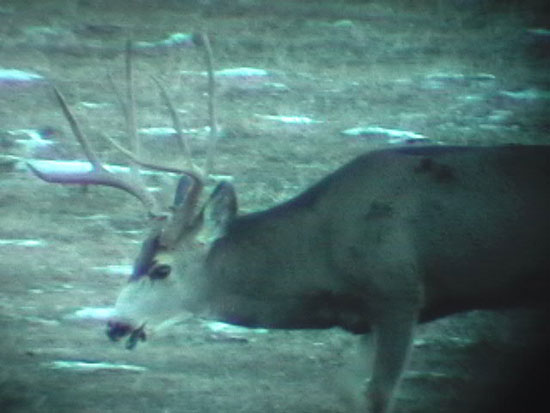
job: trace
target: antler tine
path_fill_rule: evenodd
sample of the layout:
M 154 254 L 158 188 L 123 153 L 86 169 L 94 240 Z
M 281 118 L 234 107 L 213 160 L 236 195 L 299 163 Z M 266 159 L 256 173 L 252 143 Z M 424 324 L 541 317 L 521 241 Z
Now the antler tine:
M 54 86 L 53 89 L 54 93 L 63 113 L 69 124 L 74 135 L 77 139 L 85 154 L 87 158 L 92 165 L 93 169 L 99 170 L 104 169 L 99 159 L 95 153 L 91 148 L 88 141 L 85 136 L 81 130 L 79 125 L 76 119 L 73 115 L 68 106 L 64 97 L 57 87 Z
M 126 101 L 128 106 L 126 110 L 125 109 L 127 131 L 132 145 L 132 150 L 138 158 L 141 156 L 141 143 L 138 138 L 136 122 L 136 109 L 134 93 L 133 80 L 132 57 L 132 43 L 129 39 L 126 44 L 125 64 L 126 70 Z
M 205 33 L 201 33 L 201 38 L 205 51 L 205 58 L 207 67 L 208 81 L 208 107 L 210 130 L 209 145 L 207 151 L 207 156 L 205 166 L 205 170 L 207 175 L 213 171 L 215 154 L 216 151 L 217 141 L 219 134 L 216 116 L 215 99 L 215 82 L 213 66 L 213 55 L 208 35 Z
M 205 178 L 209 176 L 213 169 L 214 160 L 218 135 L 218 127 L 216 118 L 215 97 L 215 83 L 213 67 L 213 55 L 207 33 L 201 33 L 201 39 L 202 43 L 205 48 L 205 59 L 207 68 L 208 80 L 208 108 L 210 132 L 209 144 L 207 150 L 207 155 L 204 173 L 193 163 L 191 149 L 187 137 L 183 134 L 179 118 L 172 101 L 166 89 L 156 77 L 152 77 L 159 90 L 165 105 L 169 112 L 176 135 L 178 139 L 178 143 L 184 152 L 187 164 L 192 170 Z
M 192 161 L 191 149 L 188 141 L 182 131 L 181 124 L 174 106 L 166 90 L 158 79 L 153 76 L 152 78 L 159 90 L 164 103 L 168 109 L 176 135 L 178 139 L 179 146 L 183 149 L 188 168 L 184 168 L 177 166 L 159 164 L 150 162 L 141 158 L 140 153 L 140 143 L 137 132 L 135 110 L 135 102 L 133 89 L 132 62 L 131 56 L 132 50 L 132 45 L 130 41 L 126 44 L 126 80 L 127 86 L 126 97 L 126 101 L 122 98 L 120 92 L 112 80 L 112 78 L 109 79 L 112 85 L 118 101 L 126 121 L 126 129 L 132 143 L 133 150 L 129 150 L 110 137 L 105 135 L 103 136 L 111 145 L 125 156 L 132 161 L 132 163 L 148 169 L 172 173 L 187 175 L 193 180 L 194 184 L 202 188 L 204 184 L 205 177 L 201 170 Z
M 183 151 L 185 156 L 185 159 L 189 167 L 193 169 L 198 169 L 194 164 L 193 165 L 191 148 L 189 144 L 189 141 L 182 131 L 181 124 L 175 108 L 165 88 L 157 78 L 153 76 L 152 78 L 159 90 L 165 105 L 168 109 L 176 135 L 178 142 L 178 144 Z
M 163 215 L 157 201 L 144 185 L 138 185 L 135 181 L 118 176 L 114 173 L 109 171 L 101 162 L 91 147 L 88 140 L 82 132 L 78 123 L 68 106 L 65 99 L 60 91 L 54 87 L 54 92 L 60 106 L 69 124 L 74 135 L 77 139 L 91 165 L 91 170 L 82 172 L 74 172 L 45 170 L 36 164 L 29 162 L 27 164 L 33 173 L 46 182 L 66 184 L 97 185 L 102 185 L 117 188 L 129 193 L 139 199 L 145 206 L 152 217 L 162 217 Z

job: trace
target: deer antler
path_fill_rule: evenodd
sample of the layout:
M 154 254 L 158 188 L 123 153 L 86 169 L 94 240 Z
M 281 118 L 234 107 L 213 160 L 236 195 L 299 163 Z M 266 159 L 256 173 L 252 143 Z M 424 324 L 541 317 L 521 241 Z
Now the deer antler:
M 54 93 L 63 112 L 70 125 L 72 132 L 77 139 L 91 165 L 91 170 L 83 172 L 71 172 L 47 170 L 43 168 L 37 163 L 31 161 L 27 162 L 28 166 L 35 175 L 47 182 L 54 183 L 70 184 L 93 185 L 102 185 L 114 187 L 125 191 L 139 199 L 145 206 L 152 217 L 161 217 L 163 215 L 156 199 L 146 188 L 128 177 L 124 177 L 109 171 L 101 162 L 91 147 L 86 137 L 82 132 L 76 119 L 70 110 L 63 96 L 59 90 L 54 87 Z
M 140 158 L 140 150 L 135 121 L 135 103 L 133 89 L 131 44 L 129 41 L 126 49 L 126 82 L 127 86 L 126 103 L 114 86 L 113 88 L 123 110 L 126 123 L 127 132 L 132 142 L 133 151 L 129 151 L 111 138 L 107 136 L 108 141 L 118 150 L 130 159 L 134 165 L 138 165 L 150 169 L 187 175 L 191 180 L 184 202 L 176 205 L 171 219 L 176 220 L 189 219 L 194 210 L 203 187 L 206 176 L 193 164 L 189 145 L 182 131 L 177 113 L 165 89 L 157 79 L 153 79 L 159 88 L 162 98 L 169 111 L 176 134 L 187 159 L 189 169 L 153 164 Z M 140 179 L 137 171 L 131 175 L 116 174 L 108 170 L 101 162 L 91 147 L 60 91 L 54 87 L 54 92 L 74 135 L 78 141 L 91 165 L 91 170 L 81 171 L 54 170 L 45 167 L 37 162 L 31 161 L 27 163 L 31 171 L 46 182 L 66 184 L 99 185 L 111 186 L 126 191 L 140 200 L 146 207 L 151 217 L 158 218 L 167 217 L 163 213 L 157 201 Z M 208 37 L 203 34 L 202 39 L 205 47 L 209 78 L 209 100 L 210 140 L 205 168 L 208 173 L 212 170 L 215 148 L 218 132 L 215 115 L 214 79 L 212 64 L 212 54 Z

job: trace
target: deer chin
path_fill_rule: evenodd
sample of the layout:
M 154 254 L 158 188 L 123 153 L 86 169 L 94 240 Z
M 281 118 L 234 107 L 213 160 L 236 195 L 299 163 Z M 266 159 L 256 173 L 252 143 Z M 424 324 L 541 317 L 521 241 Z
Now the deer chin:
M 135 348 L 140 341 L 145 341 L 150 338 L 158 335 L 162 335 L 164 331 L 169 331 L 176 325 L 186 322 L 196 316 L 191 313 L 183 311 L 170 317 L 163 319 L 148 318 L 146 322 L 144 318 L 140 320 L 124 317 L 120 315 L 112 317 L 107 321 L 106 334 L 111 341 L 116 342 L 125 339 L 125 347 L 130 350 Z

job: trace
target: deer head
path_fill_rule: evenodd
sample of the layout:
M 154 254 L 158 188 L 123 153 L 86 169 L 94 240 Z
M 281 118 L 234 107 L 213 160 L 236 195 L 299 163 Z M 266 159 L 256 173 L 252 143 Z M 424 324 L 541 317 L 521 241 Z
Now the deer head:
M 196 270 L 204 259 L 210 244 L 223 234 L 224 228 L 237 213 L 237 203 L 233 186 L 228 182 L 220 183 L 205 204 L 199 207 L 199 203 L 205 182 L 211 178 L 218 130 L 215 114 L 214 82 L 212 54 L 208 37 L 202 34 L 202 45 L 205 49 L 209 87 L 208 105 L 210 122 L 210 138 L 204 170 L 192 163 L 190 146 L 182 130 L 177 113 L 167 92 L 159 81 L 154 80 L 169 111 L 180 149 L 184 152 L 187 166 L 153 164 L 109 138 L 110 143 L 130 159 L 132 166 L 131 174 L 114 173 L 99 160 L 60 91 L 54 87 L 55 96 L 72 130 L 91 166 L 88 170 L 79 171 L 47 168 L 41 161 L 29 161 L 28 166 L 33 173 L 43 180 L 51 183 L 110 186 L 129 193 L 141 201 L 147 210 L 151 225 L 150 233 L 143 243 L 127 285 L 118 297 L 113 318 L 108 322 L 107 335 L 114 341 L 129 335 L 127 347 L 131 348 L 140 340 L 145 339 L 145 327 L 159 323 L 181 312 L 182 300 L 192 307 L 200 292 L 200 279 Z M 162 206 L 147 188 L 137 172 L 137 167 L 175 173 L 182 175 L 177 186 L 173 204 L 167 208 Z M 127 132 L 137 153 L 139 148 L 136 129 L 133 85 L 131 44 L 126 47 L 126 101 L 117 93 L 125 116 Z M 192 294 L 188 294 L 194 287 L 198 289 Z

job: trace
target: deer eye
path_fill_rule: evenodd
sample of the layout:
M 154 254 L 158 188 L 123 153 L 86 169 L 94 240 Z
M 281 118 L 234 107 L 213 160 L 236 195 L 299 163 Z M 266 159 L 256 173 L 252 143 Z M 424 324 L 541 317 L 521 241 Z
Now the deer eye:
M 153 270 L 149 273 L 149 277 L 153 280 L 157 280 L 166 278 L 170 273 L 172 268 L 168 265 L 162 264 L 164 265 L 159 265 L 153 268 Z

